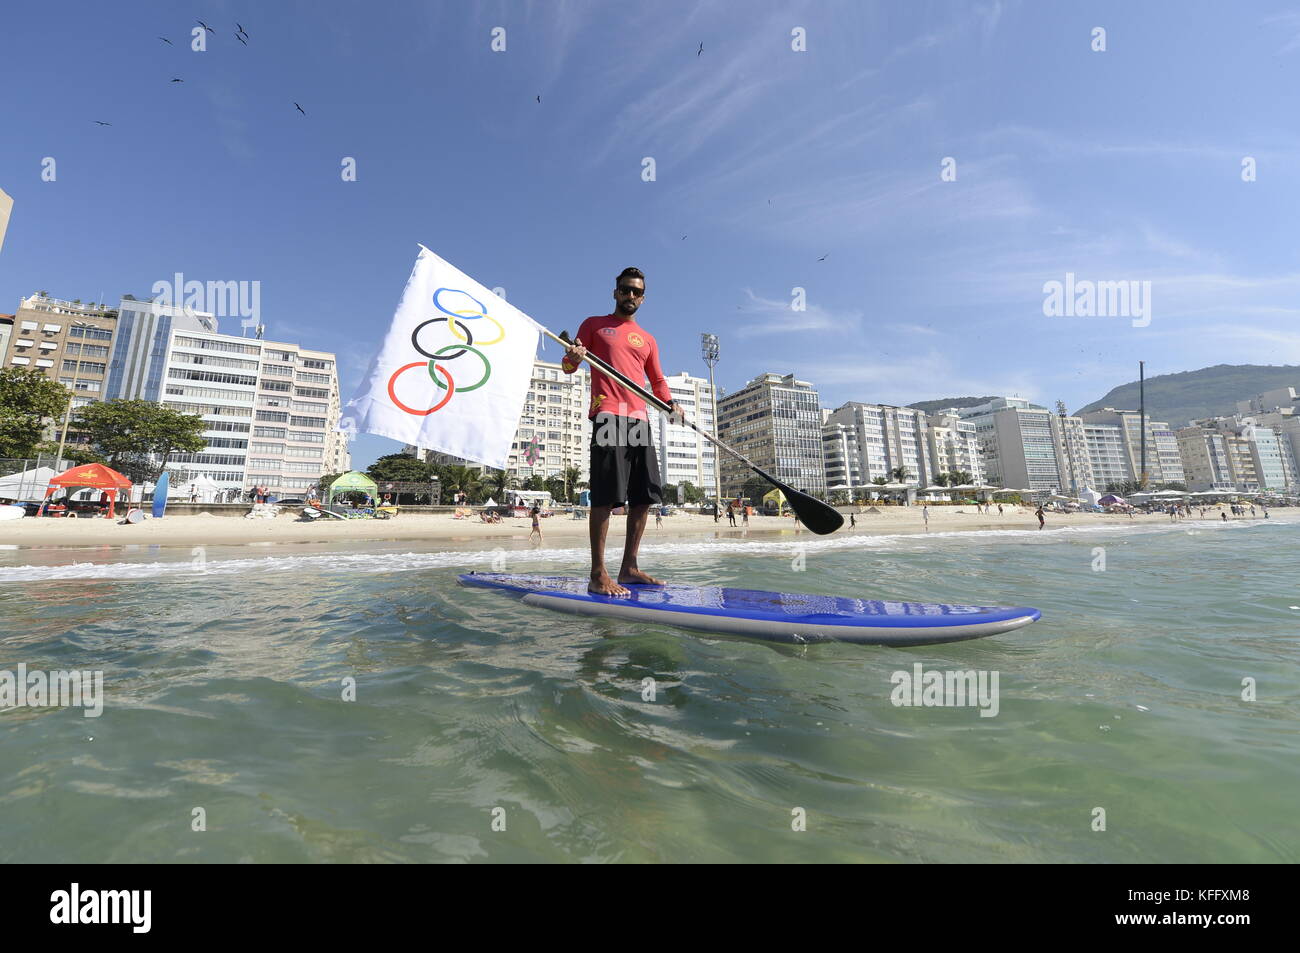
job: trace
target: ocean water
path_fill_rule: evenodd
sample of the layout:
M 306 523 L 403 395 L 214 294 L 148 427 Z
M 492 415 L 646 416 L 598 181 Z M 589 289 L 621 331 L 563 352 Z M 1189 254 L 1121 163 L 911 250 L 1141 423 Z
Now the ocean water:
M 652 862 L 1294 862 L 1300 859 L 1300 574 L 1296 560 L 1300 523 L 1245 521 L 820 540 L 807 534 L 645 545 L 642 566 L 680 581 L 900 600 L 1038 606 L 1043 620 L 1007 636 L 907 649 L 827 644 L 798 648 L 549 613 L 497 593 L 458 587 L 455 574 L 472 569 L 582 573 L 583 550 L 474 550 L 468 541 L 415 549 L 408 543 L 357 543 L 338 553 L 315 545 L 184 548 L 0 548 L 0 671 L 103 670 L 104 713 L 87 719 L 81 709 L 16 707 L 0 713 L 0 862 Z M 977 707 L 894 705 L 894 672 L 926 670 L 998 673 L 998 714 L 982 718 Z M 343 700 L 345 680 L 355 679 L 355 700 Z

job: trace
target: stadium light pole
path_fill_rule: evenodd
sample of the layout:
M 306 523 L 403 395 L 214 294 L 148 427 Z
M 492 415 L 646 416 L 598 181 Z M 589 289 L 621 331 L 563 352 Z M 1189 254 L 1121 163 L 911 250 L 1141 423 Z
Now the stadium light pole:
M 719 428 L 719 416 L 717 396 L 714 381 L 714 369 L 719 359 L 719 340 L 717 335 L 705 332 L 701 336 L 702 357 L 709 368 L 709 376 L 710 396 L 714 413 L 713 428 L 716 434 Z M 721 460 L 718 454 L 714 451 L 715 501 L 715 523 L 720 519 L 721 497 L 720 474 Z

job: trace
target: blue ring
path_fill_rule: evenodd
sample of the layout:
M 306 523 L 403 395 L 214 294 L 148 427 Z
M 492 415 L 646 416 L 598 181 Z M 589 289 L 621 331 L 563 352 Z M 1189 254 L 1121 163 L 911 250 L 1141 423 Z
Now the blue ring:
M 473 296 L 463 290 L 443 287 L 436 290 L 432 298 L 435 307 L 447 314 L 463 320 L 473 320 L 488 316 L 486 307 Z M 439 295 L 445 291 L 459 293 L 465 295 L 479 307 L 481 313 L 477 315 L 466 315 L 451 311 L 443 307 L 439 302 Z

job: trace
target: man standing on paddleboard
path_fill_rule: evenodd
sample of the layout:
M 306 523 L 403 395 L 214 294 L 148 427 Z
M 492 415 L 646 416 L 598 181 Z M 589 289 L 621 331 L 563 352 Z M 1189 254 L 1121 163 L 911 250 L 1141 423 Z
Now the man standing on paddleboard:
M 588 414 L 593 426 L 590 454 L 590 539 L 592 560 L 589 592 L 615 596 L 631 594 L 628 585 L 664 585 L 661 581 L 640 570 L 636 559 L 651 505 L 662 503 L 658 462 L 652 443 L 646 402 L 595 366 L 591 368 L 591 403 Z M 617 275 L 614 295 L 616 310 L 610 315 L 588 317 L 581 326 L 561 366 L 566 374 L 575 373 L 589 351 L 635 382 L 647 380 L 654 395 L 671 406 L 673 414 L 681 417 L 660 365 L 656 340 L 634 320 L 646 292 L 644 273 L 630 266 Z M 611 509 L 627 504 L 627 527 L 624 554 L 616 582 L 608 575 L 604 563 L 604 550 Z

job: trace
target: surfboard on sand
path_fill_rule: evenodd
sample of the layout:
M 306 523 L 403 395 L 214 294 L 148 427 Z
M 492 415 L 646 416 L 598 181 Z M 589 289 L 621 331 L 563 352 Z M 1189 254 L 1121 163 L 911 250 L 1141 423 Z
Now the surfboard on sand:
M 611 597 L 587 593 L 587 578 L 495 573 L 471 573 L 458 576 L 461 585 L 498 589 L 519 597 L 523 603 L 569 613 L 643 622 L 657 622 L 692 629 L 794 644 L 834 641 L 889 645 L 925 645 L 979 638 L 1013 631 L 1040 619 L 1041 611 L 1027 607 L 1001 607 L 888 601 L 731 588 L 670 585 L 659 587 L 632 586 L 630 597 Z
M 169 472 L 164 470 L 155 486 L 152 505 L 152 518 L 159 518 L 163 516 L 166 505 L 169 488 Z

